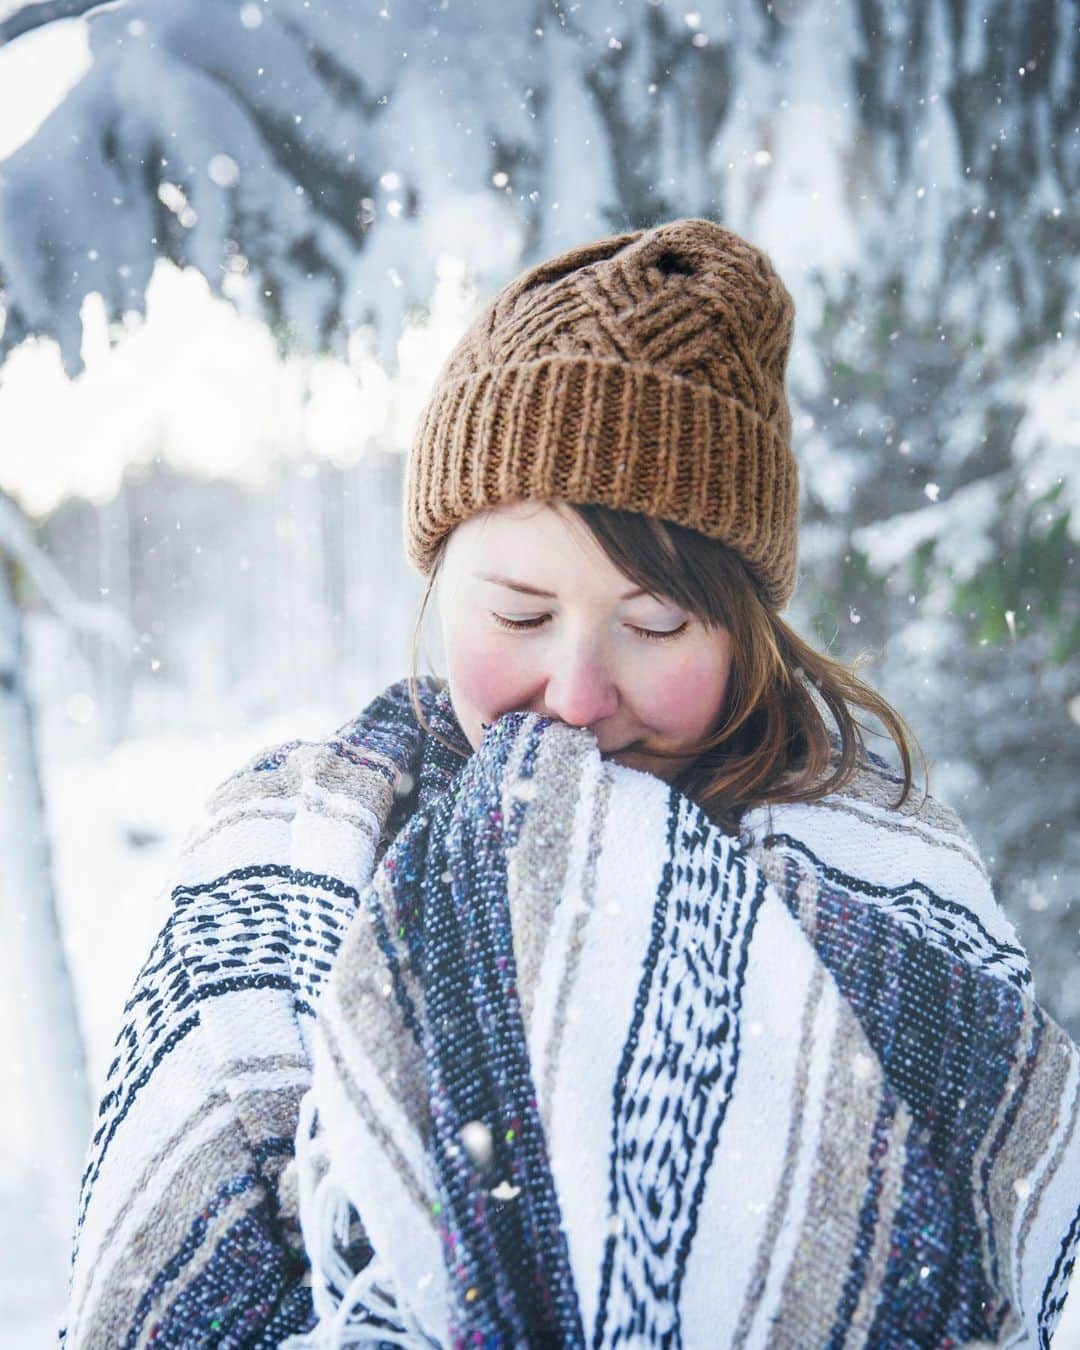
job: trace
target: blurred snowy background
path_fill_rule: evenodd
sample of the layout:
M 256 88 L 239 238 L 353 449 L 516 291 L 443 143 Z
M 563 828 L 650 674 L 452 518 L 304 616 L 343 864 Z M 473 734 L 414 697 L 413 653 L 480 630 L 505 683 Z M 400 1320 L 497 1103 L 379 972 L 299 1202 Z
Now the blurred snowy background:
M 704 0 L 694 8 L 667 0 L 442 0 L 336 4 L 302 0 L 0 3 L 0 813 L 5 1119 L 0 1142 L 0 1344 L 50 1345 L 60 1313 L 78 1174 L 123 1001 L 164 915 L 169 865 L 203 795 L 252 751 L 283 736 L 324 735 L 405 670 L 420 585 L 403 563 L 399 532 L 401 468 L 415 416 L 441 360 L 485 296 L 533 261 L 583 240 L 681 215 L 707 215 L 746 234 L 771 254 L 798 304 L 790 383 L 805 520 L 794 622 L 837 656 L 875 655 L 864 674 L 906 714 L 929 754 L 932 790 L 955 805 L 975 835 L 1027 949 L 1045 1008 L 1080 1035 L 1080 598 L 1075 577 L 1080 520 L 1080 76 L 1077 0 Z M 1074 1298 L 1054 1345 L 1080 1345 Z M 421 666 L 440 668 L 435 624 Z

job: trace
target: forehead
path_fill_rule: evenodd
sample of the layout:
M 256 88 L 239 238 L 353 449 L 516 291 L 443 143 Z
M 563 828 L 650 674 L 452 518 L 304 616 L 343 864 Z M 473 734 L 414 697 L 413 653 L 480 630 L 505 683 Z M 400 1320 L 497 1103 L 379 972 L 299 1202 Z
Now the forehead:
M 586 548 L 591 544 L 596 547 L 583 524 L 565 506 L 533 501 L 515 501 L 472 515 L 453 530 L 448 547 L 449 552 L 476 562 L 488 562 L 505 557 L 506 549 L 524 557 L 555 543 L 561 549 L 569 547 Z
M 563 504 L 529 501 L 508 503 L 470 517 L 454 529 L 447 546 L 446 566 L 459 573 L 494 573 L 553 589 L 572 586 L 586 586 L 590 589 L 626 589 L 627 578 L 614 566 L 582 520 Z

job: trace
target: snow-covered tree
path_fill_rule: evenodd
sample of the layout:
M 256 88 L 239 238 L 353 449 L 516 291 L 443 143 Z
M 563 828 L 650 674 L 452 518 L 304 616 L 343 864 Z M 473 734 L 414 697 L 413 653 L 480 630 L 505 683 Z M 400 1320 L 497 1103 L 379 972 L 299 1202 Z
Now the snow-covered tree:
M 23 593 L 31 587 L 64 623 L 76 628 L 91 628 L 111 642 L 129 640 L 126 628 L 108 608 L 80 604 L 49 559 L 36 546 L 30 524 L 9 498 L 0 492 L 0 920 L 3 926 L 6 983 L 18 991 L 12 1002 L 14 1038 L 31 1066 L 32 1122 L 41 1167 L 42 1207 L 58 1239 L 70 1230 L 92 1115 L 85 1051 L 61 929 L 52 873 L 50 838 L 35 741 L 33 700 L 28 687 L 22 616 Z
M 1080 298 L 1077 0 L 704 0 L 691 10 L 664 0 L 502 3 L 486 0 L 312 6 L 303 0 L 154 0 L 90 12 L 91 68 L 30 141 L 0 165 L 0 292 L 6 349 L 31 333 L 55 335 L 72 374 L 80 369 L 80 300 L 99 291 L 114 325 L 140 310 L 156 258 L 197 266 L 224 297 L 271 324 L 283 347 L 340 352 L 357 325 L 373 322 L 388 369 L 404 316 L 431 299 L 440 253 L 463 258 L 483 293 L 532 260 L 586 238 L 683 214 L 709 214 L 768 249 L 794 293 L 799 311 L 791 380 L 806 525 L 797 616 L 846 657 L 867 646 L 881 653 L 870 675 L 911 717 L 938 775 L 988 853 L 1003 901 L 1021 924 L 1048 1006 L 1080 1028 L 1075 897 L 1077 780 L 1069 765 L 1080 735 L 1080 603 L 1075 577 L 1080 467 L 1075 396 Z M 48 6 L 31 6 L 5 21 L 15 35 Z

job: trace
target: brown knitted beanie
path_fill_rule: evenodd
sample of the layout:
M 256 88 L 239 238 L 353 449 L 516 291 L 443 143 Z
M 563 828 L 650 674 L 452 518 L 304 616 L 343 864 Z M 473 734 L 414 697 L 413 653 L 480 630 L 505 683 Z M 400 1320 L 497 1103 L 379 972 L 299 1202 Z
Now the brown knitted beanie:
M 784 381 L 794 322 L 794 302 L 766 254 L 735 233 L 706 219 L 688 218 L 587 243 L 534 266 L 501 290 L 474 320 L 447 359 L 419 419 L 406 471 L 403 511 L 406 552 L 411 565 L 427 576 L 440 538 L 472 514 L 515 499 L 559 500 L 635 511 L 693 528 L 728 545 L 748 564 L 767 603 L 781 610 L 795 589 L 799 482 L 790 446 L 791 421 Z

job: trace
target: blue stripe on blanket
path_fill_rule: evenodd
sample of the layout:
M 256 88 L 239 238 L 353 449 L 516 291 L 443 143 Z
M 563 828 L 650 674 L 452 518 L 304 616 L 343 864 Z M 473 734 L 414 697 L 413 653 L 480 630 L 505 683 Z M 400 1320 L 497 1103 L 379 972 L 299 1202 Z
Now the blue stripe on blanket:
M 898 1101 L 894 1094 L 884 1092 L 879 1099 L 872 1137 L 869 1177 L 859 1218 L 857 1235 L 854 1241 L 849 1275 L 842 1292 L 834 1323 L 829 1332 L 828 1347 L 843 1347 L 869 1273 L 869 1265 L 879 1218 L 879 1207 L 886 1170 L 882 1163 L 896 1118 Z
M 448 1256 L 452 1335 L 495 1345 L 537 1344 L 584 1345 L 565 1236 L 530 1069 L 526 1035 L 517 996 L 506 868 L 507 841 L 513 836 L 502 816 L 499 778 L 490 765 L 504 766 L 527 714 L 511 714 L 489 733 L 490 756 L 469 759 L 449 790 L 415 813 L 386 854 L 383 864 L 392 883 L 392 933 L 381 920 L 377 935 L 394 975 L 398 1006 L 409 1016 L 425 1055 L 440 1203 L 438 1225 Z M 460 1145 L 464 1125 L 478 1121 L 487 1125 L 493 1137 L 491 1167 L 484 1168 Z M 423 987 L 422 1008 L 414 1008 L 398 975 L 405 950 Z M 516 1202 L 504 1205 L 488 1197 L 492 1177 L 504 1179 L 520 1192 Z M 538 739 L 543 727 L 535 722 L 528 734 Z
M 970 1205 L 964 1185 L 959 1185 L 933 1160 L 925 1137 L 914 1130 L 908 1136 L 899 1204 L 890 1227 L 888 1260 L 878 1294 L 877 1308 L 866 1339 L 867 1346 L 896 1347 L 911 1345 L 944 1346 L 993 1339 L 984 1308 L 992 1296 L 978 1261 L 978 1234 L 972 1231 L 958 1243 L 957 1231 L 968 1224 Z M 894 1111 L 900 1106 L 896 1094 L 886 1085 L 882 1096 Z M 829 1342 L 839 1350 L 844 1338 L 838 1333 Z
M 1013 1091 L 1006 1096 L 1006 1105 L 991 1144 L 982 1160 L 979 1176 L 982 1203 L 985 1211 L 990 1212 L 990 1189 L 992 1172 L 999 1153 L 1006 1144 L 1032 1077 L 1045 1028 L 1045 1018 L 1038 1005 L 1033 1005 L 1034 1021 L 1031 1038 L 1020 1062 L 1020 1073 L 1012 1087 Z M 992 1272 L 991 1285 L 998 1286 L 1000 1282 L 999 1255 L 995 1234 L 991 1231 L 989 1247 Z M 1003 1308 L 994 1330 L 999 1331 L 1006 1312 Z M 1014 1058 L 1020 1055 L 1018 1038 Z M 1004 1054 L 1004 1047 L 1000 1047 L 999 1054 Z
M 314 1322 L 311 1287 L 300 1283 L 309 1264 L 303 1254 L 291 1255 L 282 1244 L 264 1202 L 213 1238 L 214 1250 L 204 1268 L 185 1282 L 180 1294 L 170 1305 L 151 1331 L 154 1346 L 183 1347 L 195 1345 L 250 1346 L 257 1335 L 264 1343 L 272 1323 L 283 1332 L 305 1330 Z M 159 1293 L 183 1275 L 184 1268 L 201 1255 L 210 1221 L 239 1195 L 262 1182 L 250 1174 L 230 1179 L 193 1222 L 183 1246 L 158 1272 L 136 1307 L 123 1345 L 130 1350 L 140 1341 L 148 1314 Z
M 1021 992 L 1030 992 L 1031 978 L 1029 963 L 1022 948 L 1001 941 L 992 936 L 971 909 L 940 894 L 921 881 L 890 887 L 873 884 L 862 878 L 826 864 L 802 841 L 788 834 L 778 833 L 763 838 L 761 848 L 785 848 L 807 860 L 815 874 L 855 897 L 882 903 L 882 908 L 921 936 L 924 940 L 989 970 L 996 971 Z
M 989 1283 L 981 1261 L 982 1241 L 970 1189 L 979 1184 L 983 1213 L 989 1212 L 988 1180 L 1037 1057 L 1044 1017 L 1034 1004 L 1034 1033 L 1024 1045 L 1024 998 L 1015 986 L 1027 981 L 1003 979 L 964 960 L 954 943 L 930 941 L 912 932 L 906 917 L 877 903 L 886 888 L 864 888 L 870 900 L 857 895 L 858 879 L 825 867 L 797 842 L 783 835 L 780 842 L 809 856 L 817 873 L 844 884 L 844 890 L 823 880 L 815 896 L 812 941 L 855 1013 L 886 1074 L 889 1086 L 910 1110 L 915 1122 L 903 1184 L 904 1203 L 895 1220 L 894 1247 L 870 1344 L 893 1344 L 904 1328 L 918 1327 L 927 1344 L 995 1338 L 1009 1309 L 1000 1307 L 991 1290 L 999 1286 L 998 1254 L 992 1229 L 986 1236 L 991 1272 Z M 780 889 L 793 915 L 798 918 L 796 881 Z M 912 1263 L 910 1252 L 930 1243 L 929 1256 Z M 936 1175 L 953 1181 L 945 1192 L 936 1195 Z M 984 1148 L 978 1180 L 973 1176 L 978 1149 Z M 838 1319 L 834 1339 L 841 1344 L 843 1327 Z M 1012 1102 L 1002 1119 L 997 1118 L 1003 1101 Z

